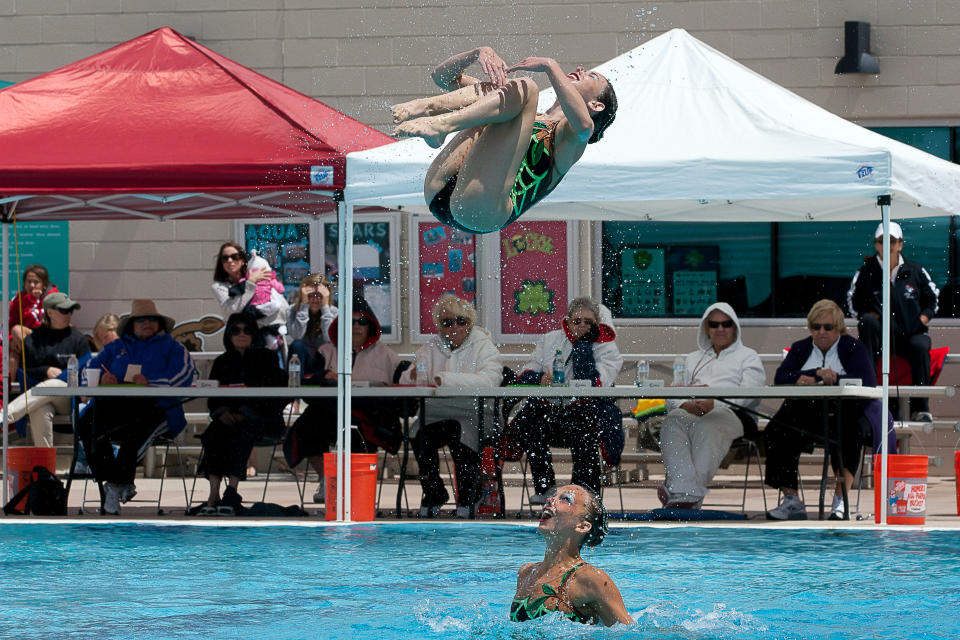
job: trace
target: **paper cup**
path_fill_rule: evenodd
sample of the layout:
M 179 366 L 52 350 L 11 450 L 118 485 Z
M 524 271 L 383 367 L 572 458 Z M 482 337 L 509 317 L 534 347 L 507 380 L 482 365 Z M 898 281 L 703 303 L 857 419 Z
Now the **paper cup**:
M 99 383 L 101 371 L 98 369 L 90 368 L 86 370 L 86 387 L 97 387 Z

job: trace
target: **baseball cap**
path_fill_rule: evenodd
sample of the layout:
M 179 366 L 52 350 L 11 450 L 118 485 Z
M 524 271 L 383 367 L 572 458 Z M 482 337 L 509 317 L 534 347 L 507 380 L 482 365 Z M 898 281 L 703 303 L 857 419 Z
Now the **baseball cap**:
M 82 306 L 68 297 L 65 293 L 59 292 L 55 292 L 46 296 L 43 300 L 43 306 L 45 310 L 54 309 L 63 312 L 68 312 L 78 309 Z
M 892 238 L 902 240 L 903 238 L 903 234 L 901 226 L 895 222 L 890 222 L 889 227 L 889 233 Z M 875 238 L 881 238 L 883 234 L 883 224 L 880 222 L 875 232 Z

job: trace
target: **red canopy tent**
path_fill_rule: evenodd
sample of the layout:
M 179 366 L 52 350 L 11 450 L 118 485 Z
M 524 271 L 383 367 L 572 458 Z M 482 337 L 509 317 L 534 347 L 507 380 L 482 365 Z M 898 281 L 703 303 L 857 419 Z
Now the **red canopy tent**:
M 161 28 L 108 50 L 2 90 L 0 100 L 0 224 L 16 220 L 52 220 L 218 218 L 277 216 L 311 216 L 337 210 L 342 228 L 353 230 L 342 202 L 347 153 L 388 144 L 393 139 L 317 101 L 230 60 L 168 28 Z M 341 375 L 338 419 L 344 432 L 350 412 L 349 395 Z M 6 277 L 8 224 L 2 224 L 2 299 L 7 300 Z M 352 233 L 339 233 L 341 265 L 352 261 Z M 7 387 L 3 388 L 3 472 L 7 474 Z M 350 279 L 341 279 L 340 288 L 345 315 L 350 316 Z M 338 475 L 349 496 L 349 470 L 341 461 Z M 2 362 L 8 361 L 8 346 L 4 340 Z M 3 312 L 3 336 L 10 332 Z M 340 341 L 350 340 L 342 324 Z M 6 503 L 7 482 L 3 484 L 3 499 Z
M 317 101 L 226 58 L 168 28 L 161 28 L 108 50 L 0 91 L 0 142 L 6 150 L 0 163 L 0 198 L 5 216 L 16 201 L 18 219 L 103 219 L 129 217 L 167 219 L 186 216 L 205 218 L 323 213 L 335 209 L 332 195 L 345 186 L 345 154 L 390 143 L 393 139 Z

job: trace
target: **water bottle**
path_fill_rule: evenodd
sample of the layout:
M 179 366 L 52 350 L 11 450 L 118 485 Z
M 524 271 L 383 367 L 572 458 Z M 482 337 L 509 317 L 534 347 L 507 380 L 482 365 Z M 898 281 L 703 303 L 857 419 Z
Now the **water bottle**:
M 681 386 L 685 384 L 685 372 L 686 370 L 685 357 L 680 355 L 675 361 L 673 367 L 673 373 L 674 377 L 673 382 L 673 386 Z
M 69 387 L 79 387 L 79 373 L 78 360 L 75 354 L 70 354 L 67 363 L 67 383 Z
M 288 387 L 300 387 L 301 379 L 300 375 L 301 371 L 301 365 L 300 360 L 297 354 L 293 354 L 290 359 L 288 365 Z
M 565 370 L 564 372 L 565 362 L 561 350 L 557 350 L 553 361 L 552 380 L 552 384 L 556 386 L 563 386 L 565 383 Z
M 416 386 L 429 386 L 430 382 L 428 378 L 427 367 L 426 361 L 420 361 L 416 362 Z
M 648 380 L 650 368 L 647 360 L 639 360 L 637 364 L 636 379 L 636 387 L 643 387 L 648 385 Z

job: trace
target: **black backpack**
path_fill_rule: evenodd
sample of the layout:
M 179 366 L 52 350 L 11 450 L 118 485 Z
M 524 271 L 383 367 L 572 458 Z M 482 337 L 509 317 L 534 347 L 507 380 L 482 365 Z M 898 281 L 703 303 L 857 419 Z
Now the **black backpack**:
M 16 494 L 3 508 L 5 515 L 66 515 L 67 494 L 63 483 L 45 467 L 39 465 L 34 467 L 33 472 L 34 479 L 30 484 Z M 25 509 L 21 512 L 14 507 L 26 496 Z

